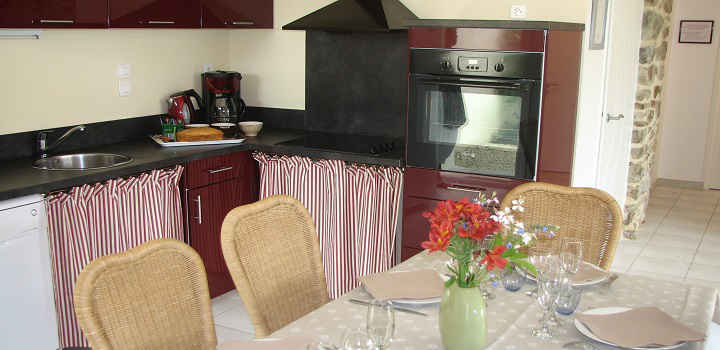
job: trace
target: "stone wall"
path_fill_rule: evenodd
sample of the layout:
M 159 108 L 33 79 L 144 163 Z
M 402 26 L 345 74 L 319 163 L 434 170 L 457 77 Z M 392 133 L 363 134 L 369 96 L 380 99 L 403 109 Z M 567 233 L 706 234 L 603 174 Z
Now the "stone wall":
M 645 0 L 645 6 L 643 19 L 642 40 L 640 52 L 638 82 L 635 107 L 630 166 L 628 177 L 628 191 L 625 209 L 626 214 L 625 223 L 626 232 L 632 234 L 644 220 L 647 206 L 652 175 L 657 165 L 657 159 L 656 154 L 658 146 L 659 125 L 663 85 L 668 47 L 668 40 L 672 27 L 671 17 L 673 6 L 673 0 Z

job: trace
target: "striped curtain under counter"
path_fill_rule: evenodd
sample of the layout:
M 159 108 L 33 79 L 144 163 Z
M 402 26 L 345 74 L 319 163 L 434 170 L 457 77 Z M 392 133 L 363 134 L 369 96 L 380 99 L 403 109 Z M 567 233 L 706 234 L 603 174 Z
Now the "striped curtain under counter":
M 91 261 L 102 256 L 125 251 L 147 241 L 162 238 L 183 239 L 182 213 L 179 189 L 179 181 L 184 167 L 179 166 L 169 170 L 156 170 L 126 179 L 115 179 L 100 183 L 75 187 L 66 192 L 49 195 L 46 199 L 49 233 L 59 335 L 61 347 L 88 346 L 75 317 L 73 302 L 73 290 L 76 279 L 81 270 Z
M 301 201 L 309 211 L 314 220 L 321 247 L 329 294 L 333 299 L 358 286 L 357 276 L 385 271 L 393 265 L 396 231 L 399 214 L 403 176 L 400 168 L 356 165 L 348 165 L 338 160 L 313 160 L 309 158 L 296 156 L 273 156 L 256 152 L 253 157 L 259 162 L 260 178 L 260 198 L 281 194 L 289 195 Z

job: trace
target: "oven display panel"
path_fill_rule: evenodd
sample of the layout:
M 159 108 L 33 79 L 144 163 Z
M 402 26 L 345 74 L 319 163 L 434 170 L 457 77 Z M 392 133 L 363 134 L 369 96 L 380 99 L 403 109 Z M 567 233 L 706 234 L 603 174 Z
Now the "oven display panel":
M 488 72 L 488 57 L 458 57 L 458 69 L 461 71 L 484 72 Z

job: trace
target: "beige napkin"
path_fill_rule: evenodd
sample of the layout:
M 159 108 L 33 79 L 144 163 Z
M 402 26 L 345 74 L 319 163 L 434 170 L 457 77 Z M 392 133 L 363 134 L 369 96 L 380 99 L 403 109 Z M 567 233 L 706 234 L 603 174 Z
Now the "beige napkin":
M 218 350 L 305 350 L 308 344 L 313 342 L 313 338 L 298 336 L 293 337 L 283 338 L 273 338 L 250 340 L 237 340 L 224 342 L 218 346 Z
M 677 344 L 683 341 L 701 341 L 705 339 L 705 335 L 687 327 L 656 307 L 640 307 L 623 312 L 605 315 L 597 315 L 579 314 L 575 317 L 589 328 L 594 335 L 600 339 L 610 342 L 624 348 L 644 347 L 657 345 L 662 346 L 668 346 Z
M 572 279 L 573 283 L 583 283 L 597 280 L 609 274 L 607 272 L 598 268 L 591 264 L 583 262 L 580 266 L 577 273 L 573 275 Z
M 423 270 L 400 272 L 388 272 L 363 276 L 359 278 L 364 285 L 366 289 L 374 298 L 379 300 L 402 299 L 425 299 L 441 297 L 444 289 L 444 282 L 441 276 L 435 270 Z

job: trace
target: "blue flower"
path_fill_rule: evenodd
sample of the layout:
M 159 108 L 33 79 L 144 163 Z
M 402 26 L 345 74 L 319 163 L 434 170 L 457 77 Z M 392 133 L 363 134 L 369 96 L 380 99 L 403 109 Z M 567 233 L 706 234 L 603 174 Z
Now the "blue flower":
M 513 246 L 512 243 L 508 242 L 506 245 L 507 250 L 508 249 L 512 249 Z
M 525 232 L 524 228 L 517 228 L 517 234 L 523 234 Z
M 493 287 L 498 287 L 498 281 L 493 281 L 492 284 Z
M 542 228 L 542 232 L 547 232 L 548 231 L 548 227 L 547 226 L 543 226 Z

